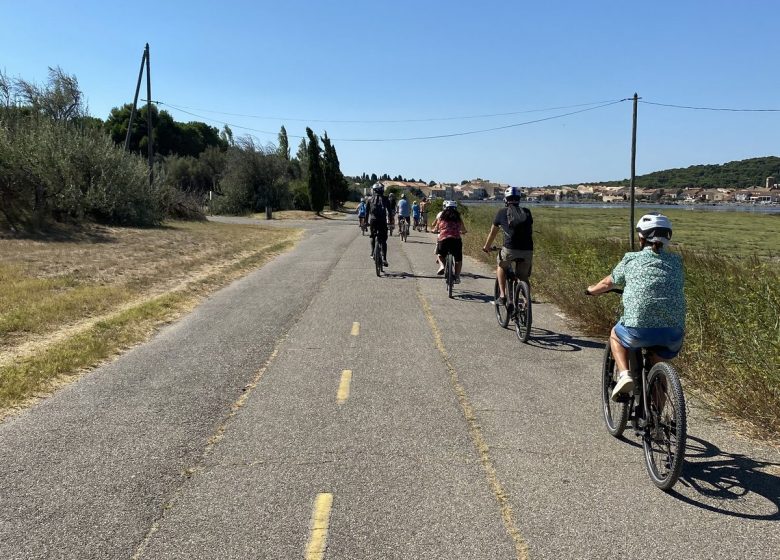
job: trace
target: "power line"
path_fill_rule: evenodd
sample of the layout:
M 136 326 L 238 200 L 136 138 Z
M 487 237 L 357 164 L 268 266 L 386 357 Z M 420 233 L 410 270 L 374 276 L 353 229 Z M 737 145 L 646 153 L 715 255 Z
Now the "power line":
M 379 124 L 402 123 L 432 122 L 486 118 L 502 116 L 509 116 L 539 112 L 543 112 L 598 105 L 612 102 L 618 100 L 605 100 L 600 101 L 570 105 L 497 113 L 459 116 L 436 117 L 413 119 L 360 120 L 316 119 L 293 118 L 287 117 L 276 117 L 227 112 L 183 106 L 175 106 L 179 110 L 189 110 L 221 115 L 268 120 L 296 122 L 325 123 L 352 124 Z
M 735 112 L 780 112 L 780 109 L 762 109 L 740 108 L 720 108 L 706 107 L 690 106 L 644 101 L 640 100 L 639 102 L 641 103 L 658 106 L 694 110 L 714 111 Z
M 436 135 L 394 138 L 334 138 L 333 141 L 346 142 L 394 142 L 438 139 L 470 135 L 496 131 L 528 125 L 561 118 L 577 114 L 591 111 L 618 104 L 630 99 L 624 98 L 599 105 L 565 113 L 537 119 L 490 128 Z M 276 132 L 266 131 L 234 124 L 196 114 L 172 105 L 158 101 L 157 103 L 198 118 L 227 125 L 227 126 L 259 133 L 266 134 L 276 135 Z M 288 135 L 289 137 L 298 138 L 304 138 L 303 136 L 293 135 Z

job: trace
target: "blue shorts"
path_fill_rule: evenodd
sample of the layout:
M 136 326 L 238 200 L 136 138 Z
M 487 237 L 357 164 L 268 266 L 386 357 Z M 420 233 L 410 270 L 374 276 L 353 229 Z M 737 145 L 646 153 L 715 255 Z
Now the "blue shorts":
M 664 327 L 658 328 L 646 328 L 628 327 L 619 322 L 614 328 L 616 334 L 622 346 L 631 349 L 652 347 L 654 352 L 660 357 L 664 359 L 672 359 L 678 354 L 683 344 L 684 330 L 679 328 Z

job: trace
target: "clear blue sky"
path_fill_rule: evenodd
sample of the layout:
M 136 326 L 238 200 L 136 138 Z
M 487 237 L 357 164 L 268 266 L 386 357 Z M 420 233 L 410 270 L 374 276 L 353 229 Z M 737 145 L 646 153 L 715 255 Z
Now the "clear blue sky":
M 780 4 L 777 0 L 725 1 L 481 1 L 247 1 L 69 2 L 0 0 L 4 23 L 0 41 L 0 67 L 13 76 L 43 81 L 48 67 L 57 65 L 77 77 L 88 99 L 91 114 L 105 119 L 112 107 L 131 101 L 144 43 L 150 42 L 154 99 L 189 109 L 218 127 L 223 122 L 276 133 L 284 123 L 290 135 L 303 135 L 307 121 L 317 134 L 326 130 L 335 143 L 345 174 L 383 172 L 428 180 L 451 181 L 480 177 L 518 185 L 538 185 L 625 178 L 630 174 L 631 104 L 627 102 L 555 120 L 480 134 L 441 139 L 385 142 L 347 142 L 355 138 L 409 138 L 492 128 L 563 113 L 574 109 L 470 119 L 396 123 L 336 123 L 316 120 L 411 120 L 515 112 L 630 97 L 635 91 L 647 101 L 713 107 L 780 108 L 780 72 L 776 69 L 780 42 Z M 780 113 L 737 113 L 682 110 L 639 104 L 637 172 L 780 154 Z M 205 110 L 275 117 L 262 119 L 214 114 Z M 205 120 L 169 109 L 178 121 Z M 253 133 L 264 142 L 276 142 L 276 134 Z

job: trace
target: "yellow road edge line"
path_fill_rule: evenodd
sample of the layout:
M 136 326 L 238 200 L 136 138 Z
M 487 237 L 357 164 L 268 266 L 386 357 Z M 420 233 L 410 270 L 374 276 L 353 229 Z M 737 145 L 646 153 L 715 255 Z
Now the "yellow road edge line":
M 352 370 L 343 370 L 337 395 L 337 401 L 339 405 L 344 404 L 349 397 L 352 374 Z
M 315 499 L 311 522 L 311 532 L 306 552 L 306 560 L 322 560 L 327 544 L 327 537 L 333 498 L 332 493 L 319 493 Z
M 517 560 L 528 560 L 529 554 L 528 544 L 519 531 L 509 499 L 498 478 L 496 470 L 489 453 L 489 447 L 484 439 L 478 419 L 454 368 L 442 339 L 441 333 L 428 302 L 425 298 L 418 283 L 416 291 L 434 338 L 435 345 L 441 355 L 450 376 L 450 381 L 458 400 L 467 423 L 469 433 L 478 453 L 490 487 L 499 505 L 502 519 L 507 531 L 514 542 Z
M 358 322 L 353 322 L 351 331 L 351 335 L 354 336 L 358 336 L 360 331 L 360 323 Z

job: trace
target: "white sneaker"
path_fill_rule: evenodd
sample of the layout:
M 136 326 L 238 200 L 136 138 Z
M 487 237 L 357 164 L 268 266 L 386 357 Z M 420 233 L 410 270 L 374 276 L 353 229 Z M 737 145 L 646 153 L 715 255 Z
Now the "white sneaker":
M 611 395 L 611 399 L 615 402 L 620 394 L 629 393 L 633 390 L 634 386 L 634 380 L 627 371 L 619 377 L 615 387 Z
M 445 267 L 440 265 L 439 269 L 438 269 L 436 274 L 439 275 L 443 275 L 444 273 Z

